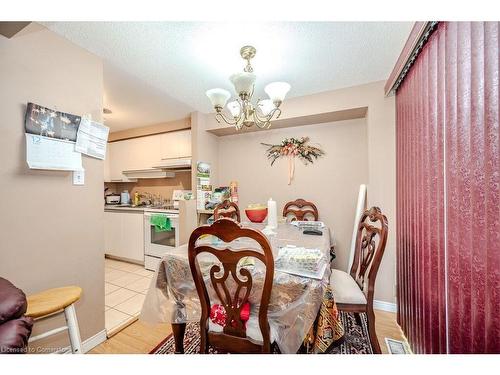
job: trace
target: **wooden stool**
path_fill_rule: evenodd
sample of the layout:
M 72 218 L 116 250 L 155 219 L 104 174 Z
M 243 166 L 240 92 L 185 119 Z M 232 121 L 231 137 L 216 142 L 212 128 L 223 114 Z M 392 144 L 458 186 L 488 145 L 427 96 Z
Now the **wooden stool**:
M 72 354 L 82 353 L 82 349 L 79 329 L 74 303 L 79 300 L 82 292 L 81 288 L 77 286 L 64 287 L 51 289 L 40 292 L 27 297 L 28 304 L 27 309 L 26 316 L 32 317 L 35 321 L 44 319 L 59 313 L 64 313 L 67 325 L 63 326 L 30 338 L 28 342 L 33 342 L 53 335 L 63 331 L 68 330 Z

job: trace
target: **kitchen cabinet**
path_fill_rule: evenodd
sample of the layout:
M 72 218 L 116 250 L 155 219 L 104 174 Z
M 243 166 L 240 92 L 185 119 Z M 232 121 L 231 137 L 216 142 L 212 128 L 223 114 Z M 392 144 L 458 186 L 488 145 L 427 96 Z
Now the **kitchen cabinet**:
M 108 144 L 109 164 L 109 177 L 110 181 L 126 181 L 128 180 L 125 175 L 123 175 L 122 171 L 128 160 L 128 156 L 126 152 L 126 144 L 123 142 L 113 142 Z
M 103 163 L 104 169 L 104 181 L 107 182 L 111 182 L 110 169 L 110 158 L 109 149 L 109 145 L 108 143 L 107 148 L 105 159 Z
M 105 219 L 105 254 L 143 263 L 144 261 L 144 232 L 143 213 L 135 211 L 105 211 L 104 215 Z
M 125 182 L 130 181 L 123 173 L 123 171 L 140 170 L 148 170 L 159 164 L 162 159 L 175 158 L 191 156 L 191 129 L 173 132 L 108 143 L 108 153 L 107 158 L 109 163 L 107 173 L 105 168 L 105 181 L 114 182 Z
M 162 159 L 168 159 L 173 158 L 190 157 L 192 153 L 191 148 L 191 129 L 185 130 L 166 133 L 160 135 L 160 148 L 161 146 L 160 157 Z
M 110 161 L 109 172 L 110 181 L 130 181 L 123 173 L 123 171 L 151 169 L 160 159 L 160 140 L 159 136 L 144 137 L 121 141 L 113 142 L 108 144 Z
M 160 161 L 160 138 L 157 134 L 152 136 L 142 137 L 118 142 L 123 150 L 121 157 L 124 162 L 121 170 L 139 170 L 150 169 Z
M 119 250 L 121 246 L 120 242 L 121 236 L 121 218 L 120 213 L 112 212 L 105 212 L 104 215 L 105 242 L 105 254 L 116 255 Z

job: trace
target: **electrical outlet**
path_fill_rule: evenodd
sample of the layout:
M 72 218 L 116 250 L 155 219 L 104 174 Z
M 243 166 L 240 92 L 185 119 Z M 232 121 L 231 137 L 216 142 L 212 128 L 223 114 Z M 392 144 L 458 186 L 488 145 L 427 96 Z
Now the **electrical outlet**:
M 82 170 L 74 171 L 73 172 L 73 185 L 84 185 L 85 174 L 83 168 Z

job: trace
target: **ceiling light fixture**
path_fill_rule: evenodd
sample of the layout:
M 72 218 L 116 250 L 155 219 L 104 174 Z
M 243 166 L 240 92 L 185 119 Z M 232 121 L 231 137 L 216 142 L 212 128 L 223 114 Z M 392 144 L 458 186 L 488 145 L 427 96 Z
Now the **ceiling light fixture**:
M 243 126 L 250 127 L 254 124 L 261 129 L 268 129 L 271 125 L 271 120 L 279 118 L 281 111 L 279 108 L 291 86 L 285 82 L 274 82 L 269 84 L 265 87 L 265 91 L 270 98 L 264 100 L 258 99 L 254 106 L 251 101 L 254 91 L 254 87 L 256 76 L 253 71 L 250 61 L 256 54 L 256 49 L 252 46 L 243 46 L 240 51 L 241 57 L 248 62 L 243 72 L 231 75 L 229 79 L 233 84 L 238 97 L 236 100 L 227 103 L 231 96 L 229 91 L 219 88 L 208 90 L 206 94 L 210 100 L 216 112 L 215 117 L 219 124 L 222 120 L 226 123 L 234 126 L 239 131 Z M 223 109 L 226 104 L 230 115 L 223 114 Z

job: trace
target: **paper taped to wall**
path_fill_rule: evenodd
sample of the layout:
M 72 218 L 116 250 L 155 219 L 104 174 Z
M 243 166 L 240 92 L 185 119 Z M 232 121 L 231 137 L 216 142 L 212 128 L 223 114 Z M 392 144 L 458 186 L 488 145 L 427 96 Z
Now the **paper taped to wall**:
M 74 142 L 32 134 L 26 133 L 26 147 L 27 163 L 30 169 L 63 170 L 73 171 L 83 169 L 82 162 L 81 153 L 75 151 L 75 144 Z
M 106 149 L 109 132 L 109 128 L 99 123 L 92 121 L 88 118 L 82 117 L 78 130 L 76 141 L 75 150 L 90 156 L 100 159 L 105 159 Z

